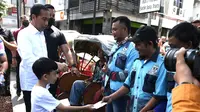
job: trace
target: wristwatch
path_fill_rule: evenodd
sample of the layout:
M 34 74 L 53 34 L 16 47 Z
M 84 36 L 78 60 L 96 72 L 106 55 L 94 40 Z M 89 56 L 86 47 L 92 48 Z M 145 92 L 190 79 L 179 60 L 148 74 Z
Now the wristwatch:
M 180 84 L 178 85 L 185 84 L 195 84 L 192 82 L 183 82 Z
M 76 64 L 72 64 L 71 67 L 76 67 Z

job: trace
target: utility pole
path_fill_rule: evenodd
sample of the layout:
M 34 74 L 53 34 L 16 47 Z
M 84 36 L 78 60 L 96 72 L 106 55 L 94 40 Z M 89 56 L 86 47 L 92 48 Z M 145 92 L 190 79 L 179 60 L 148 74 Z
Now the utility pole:
M 162 33 L 162 26 L 164 14 L 164 0 L 161 0 L 161 4 L 160 11 L 158 12 L 160 12 L 159 16 L 158 29 L 158 37 L 161 37 Z
M 149 12 L 148 15 L 148 19 L 147 26 L 151 26 L 151 12 Z
M 21 5 L 21 0 L 16 0 L 17 10 L 17 26 L 19 29 L 20 25 L 20 20 L 21 12 L 21 8 L 20 5 L 21 7 L 20 3 Z
M 26 13 L 25 10 L 26 12 L 25 5 L 25 0 L 21 1 L 23 2 L 23 14 L 26 15 Z
M 111 26 L 112 18 L 112 12 L 111 8 L 107 8 L 109 9 L 104 10 L 103 14 L 103 18 L 102 29 L 102 33 L 106 35 L 110 35 L 111 33 L 111 28 L 112 24 Z
M 67 30 L 71 29 L 70 28 L 70 0 L 64 0 L 65 3 L 64 3 L 67 10 Z
M 94 0 L 94 5 L 93 18 L 93 23 L 92 30 L 92 34 L 95 35 L 95 30 L 96 18 L 96 0 Z

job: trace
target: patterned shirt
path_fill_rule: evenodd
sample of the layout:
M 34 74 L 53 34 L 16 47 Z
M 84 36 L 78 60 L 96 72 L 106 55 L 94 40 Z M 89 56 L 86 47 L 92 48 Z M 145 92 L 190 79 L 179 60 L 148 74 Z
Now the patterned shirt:
M 96 64 L 93 77 L 93 82 L 102 82 L 104 75 L 105 77 L 105 72 L 102 71 L 102 68 L 104 67 L 100 66 L 100 62 L 99 60 Z
M 5 54 L 5 50 L 4 45 L 2 40 L 0 38 L 0 56 L 4 56 Z M 5 83 L 2 83 L 5 81 L 4 76 L 5 75 L 0 75 L 0 86 Z
M 0 39 L 0 56 L 3 56 L 5 54 L 5 50 L 3 41 Z

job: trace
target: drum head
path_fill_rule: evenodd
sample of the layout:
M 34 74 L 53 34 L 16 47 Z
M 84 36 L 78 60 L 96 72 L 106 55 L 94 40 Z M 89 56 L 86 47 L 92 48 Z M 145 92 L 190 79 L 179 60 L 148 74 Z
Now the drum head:
M 71 72 L 67 72 L 69 73 L 63 73 L 63 75 L 59 78 L 59 82 L 58 85 L 61 91 L 71 92 L 70 91 L 74 81 L 79 80 L 84 80 L 89 78 L 89 76 L 86 76 L 82 75 L 79 77 L 75 75 L 72 75 Z

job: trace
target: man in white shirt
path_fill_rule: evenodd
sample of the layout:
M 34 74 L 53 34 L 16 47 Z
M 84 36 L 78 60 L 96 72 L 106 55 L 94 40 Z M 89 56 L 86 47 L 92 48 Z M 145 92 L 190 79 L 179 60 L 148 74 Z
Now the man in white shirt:
M 32 65 L 35 61 L 41 57 L 47 57 L 47 52 L 46 43 L 43 31 L 48 25 L 48 21 L 50 17 L 50 14 L 47 8 L 44 7 L 46 6 L 39 4 L 35 4 L 31 9 L 31 22 L 28 27 L 25 28 L 19 32 L 17 41 L 18 43 L 18 51 L 21 58 L 20 69 L 20 83 L 23 94 L 25 104 L 26 108 L 26 112 L 30 112 L 31 110 L 31 100 L 30 102 L 31 96 L 31 92 L 33 87 L 37 82 L 38 80 L 32 70 Z M 65 64 L 57 63 L 58 65 L 59 70 L 64 69 L 66 68 Z

